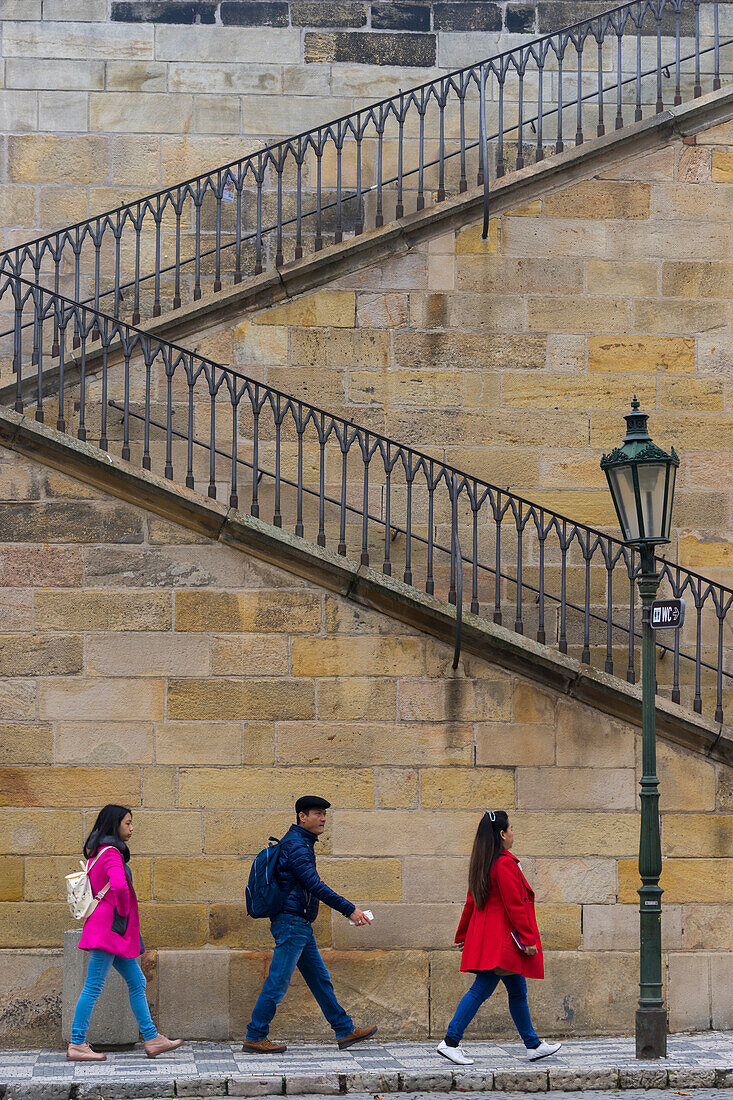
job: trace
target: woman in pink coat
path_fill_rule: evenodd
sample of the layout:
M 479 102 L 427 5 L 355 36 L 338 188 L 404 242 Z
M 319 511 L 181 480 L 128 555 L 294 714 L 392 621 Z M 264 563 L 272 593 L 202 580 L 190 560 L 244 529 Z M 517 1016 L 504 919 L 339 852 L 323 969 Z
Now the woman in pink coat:
M 455 939 L 462 947 L 461 970 L 475 973 L 475 981 L 462 999 L 437 1050 L 444 1057 L 457 1065 L 472 1065 L 473 1061 L 460 1046 L 463 1033 L 485 1000 L 489 998 L 501 980 L 507 989 L 510 1013 L 527 1050 L 529 1060 L 533 1061 L 556 1053 L 562 1044 L 541 1041 L 533 1028 L 528 1005 L 526 977 L 544 978 L 541 943 L 534 910 L 534 894 L 522 871 L 520 862 L 510 851 L 513 844 L 513 830 L 505 811 L 486 811 L 478 825 L 469 867 L 469 891 Z
M 120 973 L 128 985 L 131 1006 L 143 1037 L 146 1054 L 151 1058 L 181 1046 L 182 1040 L 172 1041 L 159 1034 L 152 1021 L 145 993 L 146 981 L 137 959 L 144 949 L 141 938 L 137 902 L 129 866 L 130 852 L 127 844 L 133 833 L 132 814 L 128 808 L 111 804 L 102 809 L 84 846 L 84 854 L 90 864 L 89 879 L 95 899 L 104 890 L 104 895 L 85 923 L 79 947 L 90 952 L 85 984 L 76 1006 L 70 1042 L 67 1051 L 67 1061 L 106 1061 L 106 1055 L 93 1051 L 86 1041 L 86 1034 L 94 1006 L 112 966 Z

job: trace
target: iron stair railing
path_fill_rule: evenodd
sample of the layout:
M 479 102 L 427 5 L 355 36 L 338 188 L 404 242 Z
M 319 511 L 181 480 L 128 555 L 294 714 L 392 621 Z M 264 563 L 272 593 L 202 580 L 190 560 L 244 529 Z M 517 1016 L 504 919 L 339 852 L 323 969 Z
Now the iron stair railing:
M 216 498 L 223 494 L 231 507 L 269 518 L 274 525 L 342 555 L 358 553 L 360 561 L 457 605 L 456 667 L 458 658 L 466 579 L 468 610 L 523 634 L 531 629 L 539 642 L 578 656 L 583 663 L 602 660 L 605 671 L 613 674 L 620 659 L 626 679 L 635 683 L 639 638 L 636 580 L 641 564 L 636 552 L 609 535 L 461 471 L 435 457 L 289 395 L 85 305 L 63 298 L 25 279 L 0 277 L 0 309 L 13 312 L 13 360 L 16 372 L 16 408 L 43 423 L 49 403 L 54 407 L 57 430 L 97 441 L 101 449 Z M 684 631 L 660 649 L 673 658 L 668 685 L 673 701 L 712 711 L 717 722 L 724 721 L 725 692 L 733 678 L 733 640 L 730 635 L 733 590 L 679 565 L 656 558 L 664 593 L 687 598 L 693 607 Z M 58 374 L 52 396 L 44 391 L 44 368 L 50 360 Z M 87 375 L 86 358 L 91 351 L 102 362 L 101 371 Z M 77 373 L 72 395 L 66 388 L 66 367 L 73 362 Z M 28 380 L 36 391 L 28 399 Z
M 643 115 L 720 88 L 733 39 L 720 39 L 717 0 L 633 0 L 627 3 L 279 142 L 233 162 L 10 249 L 0 255 L 0 273 L 15 274 L 77 301 L 128 319 L 133 324 L 201 298 L 206 287 L 214 293 L 304 254 L 404 215 L 468 190 L 474 179 L 484 192 L 484 233 L 488 226 L 490 168 L 497 176 L 563 150 L 569 140 L 576 145 Z

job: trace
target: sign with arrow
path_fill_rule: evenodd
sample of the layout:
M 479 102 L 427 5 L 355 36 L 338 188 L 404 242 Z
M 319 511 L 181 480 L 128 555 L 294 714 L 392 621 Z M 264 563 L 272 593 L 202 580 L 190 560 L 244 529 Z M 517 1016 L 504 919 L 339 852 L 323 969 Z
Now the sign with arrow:
M 651 606 L 651 625 L 653 629 L 671 628 L 676 629 L 682 626 L 685 616 L 685 601 L 681 598 L 669 598 L 654 601 Z

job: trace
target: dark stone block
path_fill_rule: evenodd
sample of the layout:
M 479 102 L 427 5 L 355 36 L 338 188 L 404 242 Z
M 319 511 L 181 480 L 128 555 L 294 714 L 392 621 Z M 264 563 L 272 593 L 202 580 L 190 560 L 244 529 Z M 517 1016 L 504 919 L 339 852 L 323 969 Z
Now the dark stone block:
M 694 9 L 690 7 L 682 10 L 680 14 L 680 36 L 695 36 L 695 24 Z M 676 22 L 674 12 L 670 6 L 666 7 L 661 20 L 661 27 L 662 35 L 676 36 Z M 656 35 L 656 21 L 649 12 L 645 18 L 642 30 L 642 35 Z M 669 58 L 669 52 L 666 57 Z
M 470 31 L 500 31 L 502 27 L 502 15 L 498 4 L 490 2 L 464 2 L 459 2 L 436 3 L 434 7 L 434 26 L 436 30 L 461 32 Z
M 540 0 L 537 6 L 538 16 L 538 25 L 540 33 L 551 33 L 586 20 L 592 19 L 608 10 L 604 0 Z M 682 36 L 694 35 L 695 24 L 694 10 L 691 6 L 688 10 L 683 10 L 680 16 L 680 32 Z M 656 20 L 650 7 L 646 12 L 642 25 L 641 32 L 643 37 L 656 36 L 657 31 Z M 675 19 L 673 11 L 667 8 L 662 19 L 662 34 L 666 36 L 675 34 Z M 630 20 L 626 26 L 624 37 L 634 37 L 636 32 Z M 613 35 L 612 29 L 608 32 Z
M 305 36 L 305 62 L 327 63 L 353 63 L 398 66 L 434 66 L 436 59 L 436 42 L 434 34 L 362 32 L 355 33 L 341 32 L 307 32 Z
M 223 0 L 220 10 L 221 20 L 224 25 L 239 26 L 261 26 L 284 27 L 289 25 L 289 10 L 287 0 Z
M 307 26 L 320 28 L 341 27 L 364 27 L 367 22 L 367 12 L 365 3 L 339 2 L 335 0 L 291 0 L 290 9 L 292 26 Z
M 6 503 L 0 513 L 0 536 L 4 542 L 14 542 L 109 543 L 142 543 L 144 535 L 143 519 L 130 505 L 95 502 L 67 502 L 45 501 L 37 503 Z
M 398 0 L 388 0 L 388 2 L 371 3 L 371 24 L 374 29 L 383 30 L 429 31 L 431 14 L 430 5 L 405 2 Z
M 505 19 L 507 31 L 517 33 L 531 33 L 535 28 L 536 10 L 534 7 L 523 7 L 507 5 Z
M 143 23 L 194 24 L 215 24 L 216 0 L 113 0 L 111 16 L 112 21 Z
M 602 0 L 544 0 L 540 0 L 537 6 L 538 20 L 538 28 L 541 33 L 549 33 L 557 31 L 586 19 L 592 18 L 606 10 Z

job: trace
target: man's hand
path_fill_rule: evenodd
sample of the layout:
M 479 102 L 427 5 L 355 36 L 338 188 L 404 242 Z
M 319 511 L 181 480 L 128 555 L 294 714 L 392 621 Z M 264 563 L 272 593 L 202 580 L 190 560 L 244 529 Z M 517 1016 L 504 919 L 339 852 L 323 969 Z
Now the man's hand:
M 372 923 L 372 920 L 362 911 L 356 907 L 348 919 L 355 925 L 360 926 Z
M 530 946 L 525 946 L 524 950 L 526 954 L 532 956 L 538 953 L 538 947 L 534 945 Z

